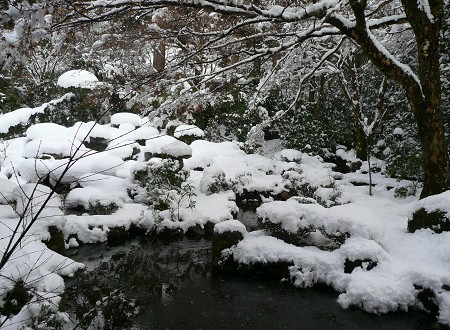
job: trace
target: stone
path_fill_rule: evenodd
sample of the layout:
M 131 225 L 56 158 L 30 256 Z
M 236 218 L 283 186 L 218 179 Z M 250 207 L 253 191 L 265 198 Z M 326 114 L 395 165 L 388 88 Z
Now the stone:
M 243 238 L 243 234 L 239 231 L 227 231 L 219 233 L 215 231 L 212 240 L 212 267 L 214 272 L 220 270 L 220 262 L 222 259 L 222 251 L 235 245 L 239 243 Z
M 377 266 L 377 262 L 370 259 L 366 259 L 362 260 L 359 259 L 352 261 L 348 259 L 345 259 L 344 269 L 344 273 L 348 274 L 352 273 L 354 269 L 359 267 L 369 271 Z
M 109 230 L 107 234 L 107 238 L 108 246 L 116 246 L 125 244 L 126 241 L 128 237 L 128 233 L 125 228 L 126 227 L 120 226 L 122 227 L 115 227 L 109 228 Z
M 65 242 L 63 233 L 58 227 L 54 226 L 50 226 L 48 229 L 50 234 L 50 239 L 44 242 L 48 248 L 55 252 L 56 252 L 64 256 L 66 255 Z

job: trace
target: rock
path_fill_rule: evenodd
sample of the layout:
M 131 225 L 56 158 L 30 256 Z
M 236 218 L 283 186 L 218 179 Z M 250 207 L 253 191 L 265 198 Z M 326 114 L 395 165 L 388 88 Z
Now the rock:
M 180 125 L 175 128 L 174 133 L 174 137 L 187 144 L 191 144 L 194 141 L 198 139 L 202 139 L 203 138 L 205 134 L 204 133 L 201 129 L 194 125 Z
M 368 271 L 372 269 L 377 266 L 377 262 L 369 259 L 360 260 L 356 260 L 352 261 L 348 259 L 345 259 L 344 269 L 344 273 L 351 274 L 355 268 L 359 267 L 364 269 Z
M 157 232 L 158 238 L 164 241 L 170 241 L 174 240 L 181 239 L 184 237 L 184 233 L 182 229 L 180 228 L 172 228 L 164 227 L 162 228 L 157 230 Z
M 209 195 L 230 189 L 226 181 L 226 177 L 224 171 L 216 165 L 210 165 L 204 169 L 203 173 L 203 177 L 200 181 L 200 187 L 201 191 L 207 195 Z
M 118 210 L 119 208 L 123 206 L 123 202 L 119 198 L 111 196 L 92 196 L 89 200 L 89 209 L 91 214 L 104 215 L 108 215 L 112 214 Z
M 236 203 L 239 208 L 248 208 L 252 209 L 257 207 L 261 205 L 262 201 L 262 198 L 260 192 L 256 191 L 248 191 L 247 189 L 243 189 L 243 192 L 240 194 L 236 194 Z
M 128 237 L 128 233 L 125 228 L 126 227 L 120 226 L 122 227 L 115 227 L 109 228 L 109 230 L 107 234 L 107 241 L 109 246 L 116 246 L 125 244 L 126 241 Z
M 204 225 L 204 237 L 207 239 L 212 239 L 212 238 L 214 234 L 214 228 L 215 224 L 209 221 Z
M 356 171 L 361 169 L 362 163 L 360 160 L 355 160 L 357 161 L 353 161 L 350 165 L 350 171 L 352 172 L 356 172 Z
M 204 236 L 204 228 L 197 224 L 197 225 L 190 227 L 189 227 L 185 233 L 186 237 L 191 238 L 199 238 Z
M 161 155 L 167 156 L 167 157 L 175 159 L 184 159 L 188 158 L 192 156 L 192 150 L 190 146 L 185 143 L 177 140 L 161 147 Z
M 288 191 L 284 191 L 279 194 L 275 196 L 275 200 L 278 200 L 285 201 L 290 198 L 296 196 L 297 196 L 297 191 L 296 191 L 293 189 L 292 189 Z
M 64 236 L 62 232 L 58 227 L 54 226 L 50 226 L 48 229 L 50 234 L 50 238 L 48 241 L 44 241 L 47 247 L 53 251 L 58 253 L 64 256 L 66 255 L 65 244 Z
M 245 226 L 237 220 L 228 220 L 216 225 L 214 229 L 214 234 L 212 240 L 212 263 L 213 271 L 220 270 L 220 262 L 222 259 L 222 251 L 235 245 L 242 240 L 246 231 Z
M 103 137 L 89 137 L 89 141 L 84 141 L 84 145 L 88 148 L 97 151 L 103 151 L 107 148 L 109 141 L 109 140 Z
M 285 162 L 292 162 L 301 163 L 302 158 L 302 154 L 300 151 L 293 149 L 285 149 L 281 151 L 280 156 L 281 160 Z
M 439 305 L 436 298 L 434 291 L 428 288 L 424 288 L 420 286 L 415 285 L 416 289 L 420 291 L 417 295 L 417 300 L 421 302 L 423 306 L 429 313 L 435 317 L 439 316 Z

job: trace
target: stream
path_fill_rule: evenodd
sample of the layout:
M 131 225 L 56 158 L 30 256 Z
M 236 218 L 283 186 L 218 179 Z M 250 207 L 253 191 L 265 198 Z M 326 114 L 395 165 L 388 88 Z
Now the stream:
M 66 281 L 67 289 L 60 308 L 69 313 L 74 328 L 81 329 L 278 329 L 441 329 L 437 322 L 425 312 L 395 313 L 380 316 L 369 314 L 359 310 L 344 310 L 336 303 L 337 293 L 325 288 L 297 289 L 286 283 L 250 278 L 212 276 L 210 270 L 211 242 L 203 238 L 184 238 L 179 240 L 167 242 L 156 239 L 152 241 L 135 240 L 119 247 L 108 247 L 106 243 L 92 246 L 86 245 L 70 251 L 73 259 L 86 264 L 88 271 Z

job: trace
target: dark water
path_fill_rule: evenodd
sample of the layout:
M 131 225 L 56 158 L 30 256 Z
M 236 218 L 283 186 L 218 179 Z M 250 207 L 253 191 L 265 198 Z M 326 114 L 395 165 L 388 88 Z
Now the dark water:
M 123 247 L 108 249 L 106 245 L 81 247 L 73 259 L 87 263 L 90 271 L 67 282 L 68 288 L 62 305 L 70 314 L 74 324 L 79 324 L 78 329 L 286 329 L 438 329 L 442 328 L 425 312 L 397 313 L 379 316 L 368 314 L 359 310 L 342 310 L 336 302 L 337 294 L 326 289 L 296 289 L 286 283 L 243 278 L 223 278 L 210 275 L 210 242 L 204 239 L 184 239 L 166 244 L 162 241 L 129 243 Z

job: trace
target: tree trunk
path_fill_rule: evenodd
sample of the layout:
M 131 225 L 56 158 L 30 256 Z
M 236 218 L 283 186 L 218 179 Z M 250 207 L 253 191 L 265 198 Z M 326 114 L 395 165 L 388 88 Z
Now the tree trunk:
M 160 42 L 159 40 L 158 46 L 154 49 L 153 56 L 153 66 L 156 71 L 160 72 L 164 70 L 165 66 L 166 56 L 165 57 L 166 49 L 166 44 L 165 40 L 161 40 Z
M 360 118 L 361 117 L 356 114 L 354 114 L 355 123 L 356 135 L 356 142 L 357 144 L 356 149 L 357 153 L 356 154 L 357 158 L 363 160 L 367 157 L 368 153 L 368 146 L 367 139 L 362 126 L 360 122 Z
M 449 188 L 449 156 L 447 150 L 447 145 L 445 139 L 443 122 L 440 107 L 440 98 L 432 100 L 423 99 L 415 94 L 408 93 L 408 97 L 410 105 L 414 113 L 416 119 L 424 164 L 424 185 L 421 193 L 420 198 L 424 198 L 432 195 L 441 193 Z M 428 85 L 436 82 L 429 81 Z
M 443 2 L 439 0 L 429 1 L 434 18 L 431 22 L 423 11 L 417 12 L 417 4 L 410 0 L 403 0 L 403 5 L 408 17 L 415 18 L 409 20 L 416 37 L 419 66 L 418 74 L 421 84 L 420 89 L 415 86 L 406 86 L 407 97 L 416 119 L 424 164 L 424 185 L 420 198 L 424 198 L 444 191 L 449 189 L 450 175 L 449 169 L 450 163 L 447 145 L 444 134 L 444 129 L 441 105 L 441 86 L 439 62 L 439 49 L 440 31 L 443 14 Z
M 441 89 L 439 61 L 439 35 L 442 22 L 444 4 L 443 0 L 429 0 L 429 14 L 424 10 L 413 0 L 401 0 L 407 18 L 413 30 L 417 47 L 418 64 L 418 72 L 417 76 L 390 57 L 367 28 L 365 12 L 367 2 L 362 0 L 350 0 L 349 3 L 355 15 L 356 26 L 350 28 L 338 20 L 330 19 L 331 23 L 337 27 L 345 34 L 357 42 L 362 50 L 375 66 L 389 78 L 397 82 L 405 89 L 409 103 L 414 114 L 418 129 L 424 163 L 424 186 L 420 197 L 423 198 L 449 190 L 450 175 L 449 171 L 450 161 L 447 146 L 444 135 L 444 129 L 441 105 Z

